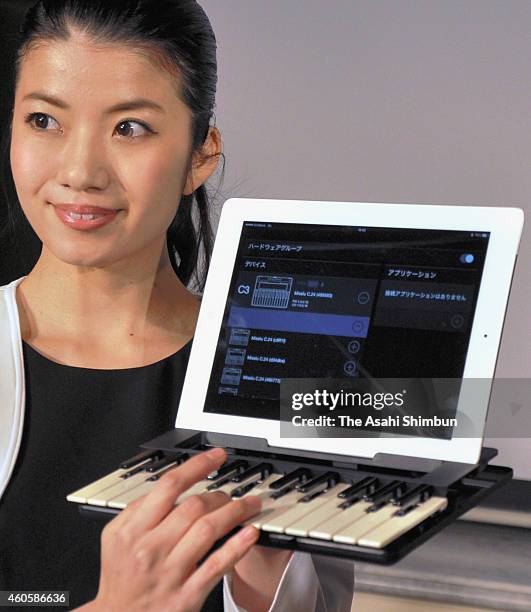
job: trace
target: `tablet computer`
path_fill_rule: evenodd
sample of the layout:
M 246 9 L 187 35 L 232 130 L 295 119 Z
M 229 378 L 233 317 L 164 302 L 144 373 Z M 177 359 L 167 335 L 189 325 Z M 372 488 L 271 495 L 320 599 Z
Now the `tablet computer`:
M 264 438 L 273 446 L 355 457 L 369 457 L 382 453 L 469 463 L 479 461 L 491 387 L 523 221 L 523 212 L 517 208 L 250 199 L 229 199 L 223 207 L 178 411 L 176 427 L 205 431 Z M 390 433 L 381 429 L 369 436 L 363 427 L 351 429 L 348 436 L 289 436 L 280 417 L 280 391 L 288 382 L 302 379 L 352 381 L 356 379 L 459 381 L 457 392 L 444 410 L 454 424 L 441 435 L 422 435 L 422 428 Z

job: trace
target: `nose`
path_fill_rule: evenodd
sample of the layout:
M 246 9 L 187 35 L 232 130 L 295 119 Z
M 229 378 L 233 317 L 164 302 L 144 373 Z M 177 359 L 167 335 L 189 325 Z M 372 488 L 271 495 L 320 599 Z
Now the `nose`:
M 97 140 L 96 135 L 91 133 L 90 128 L 81 128 L 71 132 L 68 137 L 63 148 L 57 178 L 58 182 L 62 185 L 76 191 L 85 191 L 93 189 L 103 190 L 109 185 L 110 177 L 108 162 L 106 158 L 103 144 Z

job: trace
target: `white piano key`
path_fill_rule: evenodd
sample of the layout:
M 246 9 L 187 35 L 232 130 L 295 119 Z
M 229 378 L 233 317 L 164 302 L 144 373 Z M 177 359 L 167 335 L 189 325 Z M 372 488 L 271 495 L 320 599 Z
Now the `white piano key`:
M 127 505 L 143 495 L 149 493 L 158 482 L 150 480 L 151 477 L 157 474 L 161 474 L 178 465 L 174 462 L 164 466 L 155 472 L 145 472 L 144 475 L 145 480 L 132 489 L 129 489 L 110 499 L 107 503 L 108 507 L 119 509 L 124 509 Z
M 131 503 L 141 496 L 150 493 L 157 481 L 153 481 L 145 480 L 145 481 L 132 489 L 124 492 L 121 494 L 114 497 L 107 502 L 107 506 L 111 508 L 122 509 L 126 508 L 129 503 Z
M 350 525 L 365 515 L 366 511 L 372 505 L 372 502 L 360 501 L 332 516 L 318 525 L 309 532 L 309 536 L 320 539 L 332 540 L 333 533 Z
M 283 512 L 267 519 L 262 526 L 262 530 L 279 533 L 288 533 L 287 528 L 304 517 L 313 512 L 325 504 L 332 498 L 337 498 L 337 494 L 341 491 L 345 489 L 345 485 L 336 485 L 329 490 L 316 497 L 312 500 L 308 502 L 297 502 Z M 307 493 L 299 493 L 299 499 L 311 494 L 311 491 Z M 341 499 L 336 502 L 341 504 Z
M 93 505 L 105 507 L 110 500 L 117 496 L 133 489 L 146 480 L 151 474 L 141 471 L 128 478 L 119 479 L 114 485 L 103 490 L 95 493 L 90 497 L 86 498 L 89 505 Z
M 133 468 L 124 469 L 120 468 L 93 482 L 70 494 L 65 498 L 69 501 L 79 503 L 88 503 L 88 499 L 123 480 L 121 476 L 131 470 Z M 136 467 L 149 462 L 149 460 L 145 460 L 133 466 Z
M 113 498 L 108 501 L 107 507 L 123 509 L 130 503 L 139 497 L 150 492 L 157 483 L 158 481 L 146 480 L 133 488 L 129 489 Z M 175 501 L 175 505 L 183 502 L 187 497 L 204 492 L 207 486 L 213 482 L 210 480 L 202 480 L 193 485 L 188 489 Z
M 340 530 L 336 530 L 332 536 L 333 541 L 343 543 L 356 544 L 359 538 L 376 527 L 388 520 L 398 508 L 392 504 L 389 503 L 375 512 L 367 512 L 360 518 L 351 525 Z
M 268 491 L 264 491 L 260 496 L 262 499 L 262 507 L 259 514 L 245 522 L 244 525 L 251 524 L 259 529 L 263 529 L 263 523 L 271 520 L 275 520 L 277 516 L 289 509 L 303 494 L 296 490 L 291 491 L 279 498 L 272 498 L 271 495 L 274 491 L 270 489 Z
M 432 497 L 403 516 L 393 516 L 387 521 L 378 527 L 370 531 L 358 540 L 358 545 L 376 548 L 383 548 L 396 539 L 435 513 L 445 509 L 448 503 L 446 497 Z
M 330 499 L 330 497 L 335 498 L 339 492 L 345 488 L 344 486 L 336 485 L 330 491 L 326 491 L 308 502 L 302 502 L 298 501 L 281 513 L 276 515 L 265 521 L 261 528 L 265 531 L 272 531 L 276 533 L 288 533 L 286 528 L 296 523 L 325 505 Z M 300 493 L 299 500 L 307 495 L 311 495 L 311 490 L 307 493 Z M 342 500 L 337 500 L 338 506 Z
M 207 487 L 214 481 L 206 479 L 199 481 L 190 487 L 179 496 L 175 503 L 175 505 L 182 502 L 189 497 L 206 492 L 207 492 Z
M 326 520 L 343 512 L 338 506 L 346 500 L 338 497 L 338 493 L 349 488 L 342 484 L 328 491 L 308 504 L 312 505 L 310 512 L 300 517 L 284 529 L 286 534 L 304 537 L 308 537 L 311 530 L 315 528 Z M 320 500 L 324 503 L 313 505 L 313 501 Z

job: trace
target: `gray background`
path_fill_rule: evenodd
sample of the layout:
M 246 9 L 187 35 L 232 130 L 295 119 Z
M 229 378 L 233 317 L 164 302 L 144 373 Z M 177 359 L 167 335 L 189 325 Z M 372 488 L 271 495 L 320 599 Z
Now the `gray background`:
M 222 133 L 227 164 L 219 201 L 232 197 L 254 197 L 351 201 L 516 206 L 531 214 L 531 1 L 523 0 L 253 0 L 200 0 L 212 23 L 218 42 L 219 79 L 216 120 Z M 531 378 L 531 318 L 529 312 L 530 287 L 531 221 L 526 219 L 496 373 L 498 377 Z M 520 477 L 531 478 L 530 437 L 489 441 L 501 450 L 497 463 L 513 465 Z M 529 399 L 521 409 L 531 410 Z

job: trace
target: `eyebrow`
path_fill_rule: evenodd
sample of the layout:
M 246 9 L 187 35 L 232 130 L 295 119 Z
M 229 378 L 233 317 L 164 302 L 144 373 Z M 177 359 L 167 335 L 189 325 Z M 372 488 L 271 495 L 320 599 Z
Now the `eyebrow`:
M 140 97 L 118 103 L 108 108 L 104 114 L 109 115 L 113 113 L 146 108 L 158 111 L 162 113 L 165 112 L 162 106 L 150 99 Z M 63 109 L 68 109 L 70 108 L 68 104 L 56 97 L 42 92 L 33 92 L 24 96 L 23 100 L 27 100 L 27 99 L 44 101 L 50 104 Z

